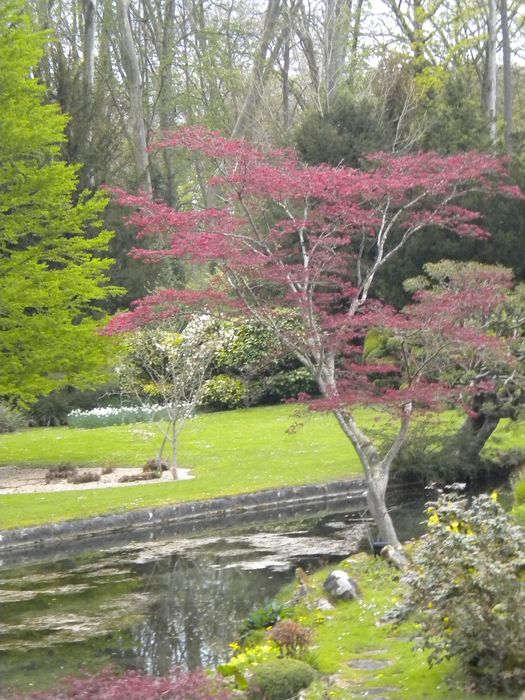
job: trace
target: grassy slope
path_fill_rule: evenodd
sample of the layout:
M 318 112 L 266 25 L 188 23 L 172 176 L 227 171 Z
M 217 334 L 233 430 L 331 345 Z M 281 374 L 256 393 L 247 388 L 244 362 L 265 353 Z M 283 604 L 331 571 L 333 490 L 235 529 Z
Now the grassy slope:
M 298 419 L 293 406 L 285 405 L 202 415 L 187 425 L 180 438 L 180 465 L 192 468 L 195 479 L 187 481 L 103 489 L 34 494 L 14 494 L 0 497 L 0 528 L 5 529 L 154 506 L 180 501 L 234 494 L 279 486 L 320 482 L 361 475 L 361 470 L 356 455 L 331 415 L 310 413 Z M 49 465 L 64 462 L 95 466 L 139 466 L 156 454 L 161 437 L 153 424 L 136 424 L 125 426 L 84 430 L 65 428 L 34 429 L 18 433 L 0 436 L 0 465 L 18 465 L 22 468 Z M 524 444 L 518 428 L 500 431 L 499 447 L 514 447 Z M 379 430 L 382 424 L 372 411 L 362 410 L 357 413 L 361 423 Z M 297 421 L 305 423 L 299 430 L 291 434 L 286 430 Z
M 195 479 L 181 482 L 41 494 L 17 494 L 0 497 L 0 528 L 8 528 L 160 505 L 183 500 L 200 499 L 286 485 L 320 482 L 361 475 L 356 455 L 330 415 L 310 414 L 305 417 L 304 427 L 292 434 L 286 431 L 294 422 L 294 409 L 288 405 L 202 415 L 187 425 L 180 438 L 180 465 L 192 468 Z M 150 423 L 85 430 L 62 428 L 38 429 L 0 437 L 0 464 L 16 464 L 22 467 L 45 465 L 67 461 L 77 464 L 123 466 L 139 466 L 154 455 L 160 442 L 158 431 Z

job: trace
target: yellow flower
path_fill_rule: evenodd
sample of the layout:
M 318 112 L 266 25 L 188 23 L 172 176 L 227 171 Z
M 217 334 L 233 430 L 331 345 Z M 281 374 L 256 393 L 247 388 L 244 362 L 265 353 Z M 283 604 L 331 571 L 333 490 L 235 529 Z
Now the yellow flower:
M 430 526 L 434 526 L 439 524 L 440 523 L 440 519 L 437 513 L 433 512 L 430 516 L 428 520 L 428 525 Z
M 492 501 L 497 503 L 498 501 L 498 494 L 497 490 L 493 490 L 490 497 Z

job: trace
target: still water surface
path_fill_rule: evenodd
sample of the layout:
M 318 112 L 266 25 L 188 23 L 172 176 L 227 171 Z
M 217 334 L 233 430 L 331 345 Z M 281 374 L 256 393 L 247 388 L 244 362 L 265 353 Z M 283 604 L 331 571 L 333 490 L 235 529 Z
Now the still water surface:
M 99 668 L 110 663 L 126 668 L 139 668 L 151 673 L 162 674 L 177 666 L 189 668 L 214 666 L 227 658 L 241 620 L 276 595 L 281 588 L 292 580 L 296 566 L 309 570 L 342 558 L 368 542 L 367 525 L 359 522 L 359 512 L 337 511 L 312 514 L 286 522 L 254 524 L 238 530 L 218 531 L 190 537 L 163 534 L 146 543 L 110 544 L 93 552 L 71 553 L 66 557 L 56 556 L 51 560 L 0 569 L 0 687 L 34 688 L 49 684 L 63 676 Z M 397 525 L 406 538 L 417 534 L 417 524 L 421 519 L 422 499 L 415 499 L 393 509 Z

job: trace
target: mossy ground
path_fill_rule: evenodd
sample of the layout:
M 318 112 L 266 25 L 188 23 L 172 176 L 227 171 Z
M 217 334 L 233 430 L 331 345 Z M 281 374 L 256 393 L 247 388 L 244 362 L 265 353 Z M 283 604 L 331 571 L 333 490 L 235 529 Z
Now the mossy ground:
M 314 655 L 323 679 L 315 683 L 306 693 L 306 700 L 324 700 L 328 698 L 347 700 L 352 698 L 377 697 L 401 700 L 492 700 L 511 697 L 506 695 L 477 694 L 468 689 L 468 683 L 452 660 L 429 668 L 426 652 L 417 650 L 414 643 L 418 633 L 417 623 L 410 620 L 397 625 L 380 623 L 382 616 L 394 606 L 402 594 L 398 573 L 381 560 L 362 554 L 350 558 L 337 567 L 345 570 L 358 581 L 363 593 L 362 600 L 355 602 L 338 602 L 332 610 L 317 610 L 314 601 L 323 595 L 322 583 L 330 571 L 325 569 L 311 576 L 311 588 L 306 598 L 294 611 L 295 619 L 315 629 Z M 371 665 L 377 668 L 363 669 L 363 665 Z

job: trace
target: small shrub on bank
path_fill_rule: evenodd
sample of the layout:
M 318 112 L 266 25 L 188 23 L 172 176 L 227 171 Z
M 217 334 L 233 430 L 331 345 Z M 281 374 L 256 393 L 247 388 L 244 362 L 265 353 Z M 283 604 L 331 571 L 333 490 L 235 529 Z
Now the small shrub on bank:
M 311 643 L 312 630 L 292 620 L 281 620 L 269 631 L 269 638 L 277 644 L 280 650 L 282 656 L 298 657 Z
M 180 672 L 172 676 L 156 677 L 131 670 L 121 675 L 116 675 L 112 669 L 107 669 L 90 677 L 65 679 L 61 687 L 50 691 L 39 691 L 26 694 L 12 694 L 0 696 L 4 700 L 65 700 L 229 700 L 234 696 L 218 676 L 209 676 L 200 670 L 189 672 Z
M 283 618 L 290 614 L 290 608 L 274 600 L 250 613 L 245 619 L 242 624 L 239 631 L 240 638 L 243 639 L 254 630 L 265 629 L 272 627 Z
M 68 463 L 61 463 L 47 470 L 45 479 L 47 483 L 52 483 L 56 481 L 68 480 L 74 477 L 77 473 L 76 467 Z
M 27 421 L 23 414 L 16 410 L 4 404 L 0 403 L 0 434 L 4 433 L 15 432 L 24 428 L 27 427 Z
M 86 472 L 77 472 L 68 477 L 67 482 L 73 484 L 82 484 L 101 481 L 101 474 L 94 472 L 88 471 Z
M 495 495 L 475 497 L 470 505 L 467 498 L 452 492 L 441 494 L 437 502 L 428 505 L 428 533 L 413 550 L 414 566 L 405 578 L 410 587 L 410 600 L 418 612 L 421 624 L 420 634 L 423 647 L 430 650 L 429 662 L 433 664 L 454 656 L 479 688 L 512 692 L 525 686 L 525 545 L 523 528 L 515 525 L 499 504 Z
M 315 673 L 311 666 L 300 660 L 285 657 L 262 664 L 256 668 L 249 682 L 248 691 L 248 700 L 288 700 L 295 697 L 300 691 L 308 687 L 314 681 Z
M 161 472 L 157 471 L 144 471 L 136 474 L 124 475 L 118 479 L 119 483 L 127 483 L 143 481 L 158 479 L 161 477 Z
M 236 641 L 230 645 L 235 652 L 228 662 L 222 664 L 217 667 L 218 672 L 223 676 L 233 679 L 236 687 L 241 690 L 245 690 L 248 685 L 248 679 L 255 668 L 262 664 L 278 658 L 279 650 L 276 644 L 270 641 L 264 643 L 242 647 Z

